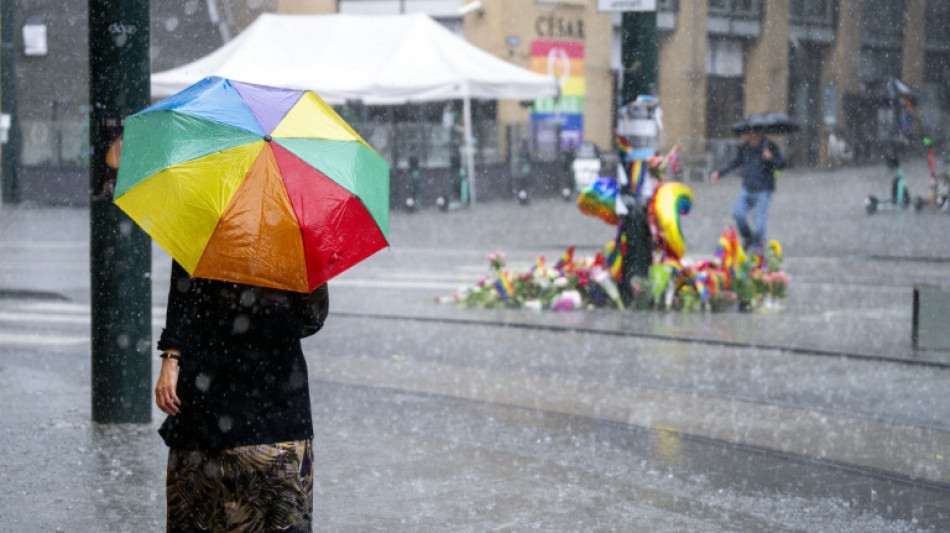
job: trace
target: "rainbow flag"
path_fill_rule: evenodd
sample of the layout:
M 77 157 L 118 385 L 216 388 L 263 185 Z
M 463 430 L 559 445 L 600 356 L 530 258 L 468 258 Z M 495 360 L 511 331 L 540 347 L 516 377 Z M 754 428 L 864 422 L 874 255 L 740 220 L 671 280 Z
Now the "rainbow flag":
M 500 297 L 503 302 L 509 301 L 514 295 L 514 289 L 511 281 L 509 272 L 506 271 L 501 273 L 495 281 L 494 286 Z
M 616 239 L 608 243 L 606 247 L 607 254 L 605 259 L 605 263 L 609 269 L 612 277 L 617 281 L 621 281 L 623 255 L 626 245 L 626 237 L 623 232 L 618 230 L 618 235 Z
M 702 302 L 706 304 L 709 294 L 709 289 L 707 284 L 709 279 L 709 276 L 707 272 L 700 272 L 695 274 L 693 281 L 694 286 Z
M 560 147 L 578 146 L 584 139 L 584 115 L 586 95 L 585 60 L 585 46 L 584 41 L 539 39 L 530 43 L 530 71 L 556 78 L 560 89 L 558 98 L 547 97 L 536 99 L 531 112 L 531 123 L 550 125 L 560 124 Z
M 616 135 L 616 139 L 618 150 L 623 157 L 624 160 L 630 157 L 633 153 L 633 149 L 627 137 L 617 134 Z
M 639 159 L 634 161 L 631 166 L 630 179 L 630 190 L 634 197 L 641 200 L 643 186 L 648 177 L 649 171 L 647 162 L 643 160 Z
M 536 261 L 535 264 L 531 269 L 531 273 L 533 274 L 536 272 L 545 268 L 545 260 L 544 256 L 539 256 Z
M 554 269 L 559 271 L 568 270 L 568 271 L 573 269 L 573 257 L 575 246 L 570 246 L 554 266 Z

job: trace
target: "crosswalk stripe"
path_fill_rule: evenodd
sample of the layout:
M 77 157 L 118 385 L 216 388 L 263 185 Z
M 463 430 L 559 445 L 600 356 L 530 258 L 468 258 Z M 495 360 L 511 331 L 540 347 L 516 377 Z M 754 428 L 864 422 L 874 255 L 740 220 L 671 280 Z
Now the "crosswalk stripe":
M 10 312 L 0 311 L 0 323 L 30 323 L 83 324 L 89 324 L 92 320 L 87 312 L 85 315 L 73 314 L 26 313 L 20 312 L 14 313 Z M 154 326 L 159 326 L 164 325 L 164 320 L 163 316 L 153 316 L 150 323 Z
M 16 333 L 0 332 L 0 345 L 37 346 L 68 346 L 84 344 L 89 344 L 91 341 L 89 335 L 69 335 L 57 333 L 56 334 L 44 333 L 40 334 L 34 333 Z
M 363 278 L 361 279 L 335 279 L 330 282 L 330 287 L 340 286 L 340 287 L 363 288 L 394 289 L 425 289 L 429 290 L 452 291 L 456 290 L 460 287 L 460 283 L 436 282 L 408 281 Z

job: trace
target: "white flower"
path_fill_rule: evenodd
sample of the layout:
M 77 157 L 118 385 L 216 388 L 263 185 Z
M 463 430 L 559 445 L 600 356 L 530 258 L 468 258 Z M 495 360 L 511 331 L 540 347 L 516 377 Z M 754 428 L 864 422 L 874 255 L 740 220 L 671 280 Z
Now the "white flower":
M 522 307 L 527 310 L 538 312 L 542 310 L 541 302 L 538 300 L 528 300 L 523 303 Z

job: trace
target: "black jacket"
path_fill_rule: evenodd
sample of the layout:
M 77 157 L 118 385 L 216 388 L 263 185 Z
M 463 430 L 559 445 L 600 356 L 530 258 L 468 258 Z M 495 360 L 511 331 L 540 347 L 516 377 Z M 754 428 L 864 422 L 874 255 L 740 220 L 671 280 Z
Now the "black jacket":
M 748 192 L 775 191 L 775 170 L 784 168 L 785 162 L 776 144 L 768 139 L 764 138 L 758 146 L 754 147 L 744 143 L 740 146 L 736 157 L 718 169 L 719 174 L 724 174 L 741 166 L 742 185 Z M 772 160 L 766 160 L 762 158 L 762 152 L 766 146 L 772 153 Z
M 329 308 L 328 290 L 325 284 L 309 295 L 192 277 L 175 261 L 172 271 L 165 328 L 158 343 L 159 350 L 176 348 L 182 352 L 177 391 L 182 404 L 178 415 L 167 417 L 159 432 L 169 447 L 184 450 L 217 450 L 239 446 L 308 439 L 313 437 L 307 370 L 299 339 L 316 333 L 322 327 Z

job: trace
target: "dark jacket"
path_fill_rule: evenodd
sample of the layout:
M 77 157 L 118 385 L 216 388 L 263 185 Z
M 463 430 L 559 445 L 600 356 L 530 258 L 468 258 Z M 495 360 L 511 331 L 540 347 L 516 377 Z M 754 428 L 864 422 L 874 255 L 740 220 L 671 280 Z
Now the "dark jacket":
M 784 168 L 785 162 L 777 146 L 769 139 L 763 138 L 762 142 L 756 147 L 749 146 L 746 142 L 740 146 L 736 157 L 718 169 L 719 174 L 723 175 L 741 166 L 742 187 L 749 192 L 775 191 L 775 170 Z M 772 160 L 763 160 L 762 155 L 764 147 L 768 147 L 772 154 Z
M 169 447 L 184 450 L 217 450 L 239 446 L 309 439 L 313 437 L 307 369 L 300 342 L 301 338 L 315 333 L 322 327 L 329 308 L 328 289 L 325 284 L 309 295 L 191 277 L 176 261 L 172 268 L 166 323 L 158 344 L 160 350 L 177 348 L 182 354 L 176 391 L 182 404 L 178 415 L 167 417 L 159 432 Z

